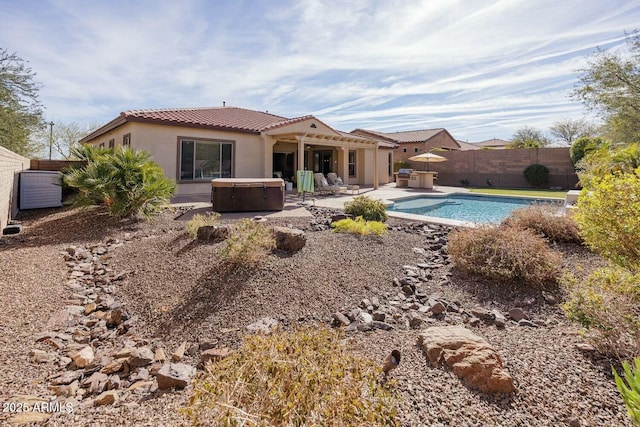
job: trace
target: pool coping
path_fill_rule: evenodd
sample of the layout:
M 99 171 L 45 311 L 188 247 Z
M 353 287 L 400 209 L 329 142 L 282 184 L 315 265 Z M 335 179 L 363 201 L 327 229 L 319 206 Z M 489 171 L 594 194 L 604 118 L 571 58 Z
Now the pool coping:
M 431 199 L 445 198 L 454 195 L 476 196 L 481 197 L 513 198 L 537 200 L 546 200 L 563 201 L 564 199 L 558 198 L 516 195 L 501 195 L 482 193 L 458 192 L 452 192 L 445 194 L 425 194 L 405 196 L 396 197 L 383 200 L 387 207 L 391 206 L 397 201 L 407 200 L 419 198 L 433 198 Z M 430 216 L 393 211 L 387 210 L 387 214 L 392 217 L 410 220 L 414 220 L 442 225 L 454 227 L 462 227 L 475 228 L 486 224 L 467 221 L 456 220 Z

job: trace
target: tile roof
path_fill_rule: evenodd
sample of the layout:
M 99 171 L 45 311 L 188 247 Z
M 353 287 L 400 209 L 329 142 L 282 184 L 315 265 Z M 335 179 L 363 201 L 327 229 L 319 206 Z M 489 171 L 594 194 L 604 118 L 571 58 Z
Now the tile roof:
M 379 132 L 370 130 L 358 129 L 352 131 L 352 133 L 361 135 L 365 134 L 373 137 L 377 137 L 392 142 L 400 144 L 404 143 L 419 142 L 425 142 L 446 129 L 442 128 L 435 128 L 437 129 L 432 129 L 409 131 L 389 132 L 391 133 Z
M 474 143 L 469 143 L 464 141 L 458 140 L 455 141 L 460 145 L 462 151 L 474 150 L 478 150 L 483 148 Z
M 496 138 L 493 138 L 488 140 L 475 143 L 477 145 L 481 147 L 502 147 L 507 145 L 511 143 L 508 141 Z
M 265 112 L 257 111 L 234 107 L 214 107 L 210 108 L 189 108 L 133 110 L 123 112 L 120 116 L 129 121 L 143 121 L 162 122 L 185 125 L 191 125 L 256 133 L 269 128 L 285 125 L 293 121 L 298 121 L 303 118 L 290 119 Z

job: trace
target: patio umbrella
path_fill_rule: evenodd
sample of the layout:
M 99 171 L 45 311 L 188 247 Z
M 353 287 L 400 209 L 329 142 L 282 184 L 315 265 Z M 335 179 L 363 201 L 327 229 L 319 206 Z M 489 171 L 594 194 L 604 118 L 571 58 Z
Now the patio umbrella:
M 429 163 L 432 162 L 443 162 L 449 160 L 444 157 L 428 152 L 422 154 L 410 157 L 409 160 L 418 162 L 422 162 L 426 163 L 426 171 L 430 170 L 429 169 Z

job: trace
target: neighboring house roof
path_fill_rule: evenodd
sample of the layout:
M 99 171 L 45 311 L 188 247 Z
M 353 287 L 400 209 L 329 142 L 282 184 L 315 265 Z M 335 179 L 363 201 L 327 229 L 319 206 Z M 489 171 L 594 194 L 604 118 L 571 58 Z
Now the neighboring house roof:
M 457 140 L 455 141 L 459 144 L 462 151 L 475 150 L 481 149 L 483 147 L 479 147 L 477 144 L 465 142 L 466 141 Z
M 446 133 L 454 142 L 458 143 L 449 133 L 445 128 L 437 128 L 435 129 L 430 129 L 409 131 L 389 132 L 390 133 L 361 129 L 354 129 L 351 133 L 371 138 L 376 138 L 391 143 L 399 145 L 400 144 L 408 143 L 425 142 L 442 133 Z
M 480 147 L 502 148 L 503 148 L 510 144 L 510 141 L 508 141 L 496 138 L 493 138 L 488 140 L 479 142 L 474 144 Z
M 271 130 L 315 117 L 309 115 L 295 118 L 288 118 L 265 112 L 233 107 L 209 107 L 207 108 L 187 108 L 132 110 L 123 112 L 115 119 L 83 138 L 80 142 L 85 142 L 95 138 L 127 122 L 143 122 L 194 127 L 200 127 L 212 129 L 258 134 L 263 131 Z

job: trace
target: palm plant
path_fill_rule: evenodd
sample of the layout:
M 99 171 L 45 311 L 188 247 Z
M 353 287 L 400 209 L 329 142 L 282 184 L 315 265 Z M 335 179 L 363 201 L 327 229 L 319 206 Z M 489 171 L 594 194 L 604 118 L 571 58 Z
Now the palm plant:
M 151 158 L 147 152 L 125 148 L 121 148 L 114 151 L 109 150 L 91 149 L 85 150 L 79 154 L 89 162 L 85 167 L 67 172 L 64 179 L 69 186 L 77 188 L 79 192 L 74 201 L 74 205 L 83 206 L 101 204 L 105 206 L 111 215 L 118 217 L 128 217 L 140 214 L 147 217 L 152 215 L 169 204 L 169 199 L 175 192 L 176 186 L 174 181 L 165 177 L 162 169 Z

